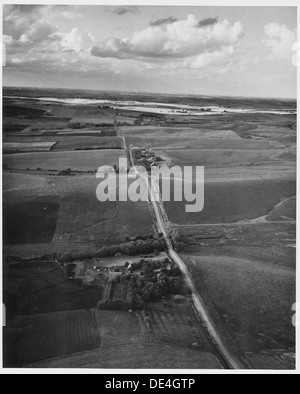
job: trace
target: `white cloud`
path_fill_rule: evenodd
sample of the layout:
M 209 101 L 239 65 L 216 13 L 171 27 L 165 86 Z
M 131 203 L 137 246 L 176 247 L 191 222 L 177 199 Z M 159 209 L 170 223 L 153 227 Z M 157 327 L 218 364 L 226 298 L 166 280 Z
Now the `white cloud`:
M 222 49 L 221 50 L 210 53 L 204 53 L 198 56 L 196 60 L 191 63 L 190 67 L 193 69 L 199 69 L 219 62 L 223 59 L 234 54 L 235 52 L 233 45 Z
M 194 15 L 189 15 L 186 20 L 181 20 L 165 26 L 160 26 L 150 27 L 141 31 L 136 32 L 130 37 L 119 39 L 113 38 L 100 43 L 94 47 L 92 52 L 94 56 L 105 58 L 138 59 L 155 59 L 159 62 L 163 59 L 184 59 L 189 57 L 210 54 L 212 55 L 219 51 L 230 54 L 232 46 L 239 42 L 243 35 L 243 27 L 241 23 L 237 22 L 233 24 L 226 20 L 212 24 L 203 27 L 199 27 L 199 22 Z
M 62 38 L 61 44 L 65 49 L 70 50 L 77 52 L 79 52 L 87 50 L 91 50 L 91 48 L 94 42 L 94 38 L 91 34 L 81 30 L 75 27 L 72 31 L 64 35 L 63 40 Z
M 265 29 L 264 28 L 266 37 L 262 40 L 264 44 L 271 49 L 272 53 L 272 58 L 287 59 L 292 59 L 292 45 L 297 41 L 296 34 L 296 29 L 290 30 L 286 25 L 282 25 L 277 23 L 271 23 L 267 25 L 266 24 Z

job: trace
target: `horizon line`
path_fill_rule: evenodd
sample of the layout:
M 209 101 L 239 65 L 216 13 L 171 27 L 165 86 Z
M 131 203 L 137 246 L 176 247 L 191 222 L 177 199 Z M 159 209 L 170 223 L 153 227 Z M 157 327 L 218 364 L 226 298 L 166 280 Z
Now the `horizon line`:
M 133 91 L 110 89 L 112 90 L 103 89 L 105 90 L 88 88 L 89 89 L 79 88 L 73 88 L 51 87 L 25 86 L 4 86 L 3 84 L 2 89 L 29 89 L 52 90 L 61 90 L 80 91 L 85 92 L 83 91 L 98 92 L 108 92 L 134 94 L 162 95 L 173 96 L 179 96 L 200 97 L 204 97 L 235 98 L 239 99 L 240 98 L 246 99 L 247 98 L 251 99 L 274 100 L 282 100 L 297 101 L 299 97 L 293 98 L 289 97 L 261 96 L 253 96 L 251 95 L 247 96 L 235 95 L 201 94 L 175 93 L 159 92 Z

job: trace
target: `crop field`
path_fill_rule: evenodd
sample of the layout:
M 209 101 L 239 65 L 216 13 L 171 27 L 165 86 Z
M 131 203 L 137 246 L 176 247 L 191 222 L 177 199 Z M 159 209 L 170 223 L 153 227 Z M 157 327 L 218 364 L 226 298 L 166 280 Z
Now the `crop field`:
M 40 315 L 21 317 L 14 319 L 4 331 L 5 338 L 4 361 L 5 365 L 11 367 L 22 366 L 39 361 L 95 349 L 100 347 L 100 340 L 96 323 L 93 313 L 89 311 L 77 311 L 73 312 L 54 313 L 45 315 Z
M 117 137 L 107 137 L 99 135 L 93 137 L 87 136 L 63 136 L 56 134 L 53 136 L 25 136 L 8 136 L 4 137 L 4 147 L 8 144 L 16 144 L 16 146 L 22 145 L 26 146 L 25 144 L 36 146 L 47 144 L 55 143 L 54 150 L 62 150 L 66 151 L 83 149 L 81 150 L 90 149 L 121 149 L 123 145 L 121 139 Z
M 176 305 L 176 307 L 166 308 L 167 307 L 153 305 L 149 308 L 148 312 L 156 339 L 161 342 L 172 344 L 176 344 L 179 346 L 191 346 L 196 343 L 200 349 L 208 352 L 212 351 L 212 348 L 206 337 L 200 329 L 201 325 L 194 312 L 192 307 L 183 303 L 183 305 Z
M 100 181 L 94 176 L 52 177 L 35 176 L 16 174 L 6 174 L 4 185 L 4 202 L 12 209 L 7 209 L 5 216 L 5 231 L 8 231 L 7 240 L 8 245 L 4 247 L 6 253 L 23 253 L 30 256 L 56 252 L 63 253 L 80 249 L 89 251 L 97 249 L 106 244 L 124 242 L 126 236 L 133 236 L 153 233 L 153 224 L 148 204 L 144 202 L 99 202 L 96 197 L 96 190 Z M 20 230 L 14 232 L 12 224 L 23 223 L 27 220 L 26 225 L 22 225 Z M 43 209 L 48 206 L 55 206 L 56 210 L 49 217 L 49 211 Z M 43 225 L 52 224 L 44 235 L 40 231 Z M 23 208 L 30 206 L 36 207 L 30 212 Z M 39 220 L 44 217 L 43 221 Z
M 237 99 L 102 92 L 4 89 L 18 97 L 4 98 L 3 141 L 3 218 L 4 242 L 3 251 L 4 301 L 7 311 L 7 326 L 4 330 L 6 366 L 44 368 L 115 368 L 222 369 L 226 365 L 206 328 L 196 316 L 190 294 L 183 297 L 169 295 L 153 303 L 155 297 L 145 304 L 143 311 L 96 310 L 106 278 L 99 267 L 118 271 L 128 263 L 169 258 L 167 253 L 140 255 L 141 239 L 162 237 L 150 202 L 118 201 L 119 179 L 117 174 L 117 201 L 98 202 L 96 191 L 102 179 L 96 178 L 97 168 L 118 166 L 120 158 L 126 159 L 129 167 L 130 151 L 147 149 L 169 166 L 205 166 L 204 208 L 202 212 L 190 214 L 186 212 L 187 201 L 174 202 L 174 184 L 178 179 L 171 180 L 171 201 L 165 201 L 161 208 L 170 236 L 222 337 L 232 352 L 248 363 L 249 368 L 293 369 L 295 362 L 295 332 L 292 321 L 296 289 L 296 178 L 297 138 L 295 114 L 241 113 L 242 109 L 273 111 L 287 109 L 293 112 L 296 106 L 295 102 L 282 100 Z M 228 111 L 221 114 L 188 115 L 177 113 L 180 105 L 226 106 Z M 194 192 L 200 184 L 193 174 L 185 179 Z M 93 258 L 104 246 L 110 258 Z M 112 247 L 126 243 L 132 239 L 132 249 Z M 24 100 L 23 96 L 49 98 L 45 100 Z M 68 271 L 62 262 L 75 261 Z M 75 265 L 79 274 L 71 280 Z M 168 113 L 174 103 L 177 112 Z M 120 254 L 117 250 L 122 250 L 135 256 Z M 92 278 L 99 287 L 92 287 Z
M 202 166 L 206 167 L 243 166 L 249 166 L 280 162 L 282 159 L 283 150 L 274 150 L 270 149 L 266 150 L 261 150 L 253 151 L 255 150 L 213 149 L 202 149 L 194 150 L 191 149 L 187 150 L 177 150 L 157 151 L 158 155 L 163 157 L 171 166 L 177 165 L 184 166 Z
M 78 130 L 65 128 L 63 130 L 59 130 L 56 134 L 57 136 L 74 137 L 116 137 L 116 132 L 114 128 L 112 127 L 102 127 L 101 125 L 101 127 L 97 129 L 93 128 L 89 128 L 79 129 Z M 49 132 L 46 132 L 42 135 L 48 135 L 49 133 Z M 50 133 L 50 135 L 52 134 L 51 130 Z
M 230 130 L 210 130 L 205 128 L 177 127 L 158 127 L 152 126 L 138 127 L 136 126 L 131 128 L 127 127 L 122 127 L 121 130 L 124 136 L 129 137 L 151 138 L 156 139 L 154 138 L 162 139 L 167 137 L 171 140 L 174 138 L 183 138 L 187 139 L 200 138 L 212 139 L 229 140 L 242 139 L 234 131 Z
M 3 150 L 5 155 L 6 152 L 15 151 L 25 152 L 28 151 L 48 151 L 53 150 L 56 144 L 56 142 L 33 142 L 29 143 L 23 142 L 5 142 L 3 145 Z
M 4 239 L 4 244 L 23 244 L 46 243 L 51 242 L 56 228 L 57 217 L 59 206 L 59 204 L 38 202 L 31 201 L 31 202 L 8 203 L 4 204 L 4 210 L 3 225 L 5 230 Z
M 82 124 L 107 125 L 111 125 L 115 122 L 114 121 L 113 115 L 112 112 L 110 116 L 105 116 L 101 115 L 97 116 L 93 114 L 89 116 L 76 116 L 72 118 L 70 122 L 71 124 L 78 123 Z
M 205 205 L 202 212 L 191 215 L 185 212 L 185 205 L 180 202 L 175 202 L 171 196 L 171 202 L 164 203 L 170 222 L 185 225 L 193 224 L 224 223 L 233 223 L 238 221 L 255 219 L 268 214 L 284 197 L 288 198 L 296 195 L 296 182 L 285 180 L 266 180 L 215 182 L 206 182 L 204 191 L 205 199 Z
M 5 124 L 4 122 L 3 127 L 3 135 L 6 135 L 12 133 L 17 133 L 22 131 L 28 127 L 26 124 L 11 124 L 8 122 Z
M 204 225 L 177 227 L 181 237 L 186 245 L 185 252 L 192 255 L 197 255 L 203 252 L 207 255 L 225 255 L 242 259 L 254 260 L 289 268 L 295 270 L 296 266 L 296 227 L 295 222 L 286 221 L 284 222 L 269 222 L 264 223 L 231 225 Z
M 161 325 L 159 331 L 160 339 L 156 339 L 149 334 L 140 314 L 136 313 L 119 312 L 99 310 L 95 314 L 101 338 L 101 347 L 97 349 L 77 355 L 72 355 L 57 359 L 32 364 L 36 368 L 62 368 L 67 365 L 76 368 L 92 368 L 151 369 L 156 368 L 161 369 L 180 368 L 205 369 L 209 368 L 218 369 L 223 368 L 209 346 L 203 338 L 202 346 L 193 350 L 190 342 L 196 338 L 202 338 L 202 325 L 196 322 L 190 307 L 184 307 L 173 306 L 168 312 L 170 318 L 166 325 Z M 178 345 L 175 340 L 181 335 L 175 332 L 172 321 L 180 318 L 181 332 L 184 337 Z M 160 319 L 160 312 L 152 311 L 156 318 Z M 190 338 L 186 335 L 193 332 Z M 198 334 L 193 331 L 193 323 L 195 329 Z M 173 341 L 169 336 L 174 335 Z M 118 357 L 115 356 L 118 351 Z
M 145 148 L 151 148 L 157 150 L 162 150 L 160 149 L 169 150 L 179 149 L 182 150 L 194 150 L 195 148 L 202 149 L 215 149 L 244 150 L 261 150 L 283 148 L 287 145 L 291 145 L 291 142 L 282 139 L 281 142 L 262 140 L 260 141 L 240 139 L 229 139 L 231 140 L 221 139 L 192 137 L 186 137 L 185 135 L 174 137 L 167 136 L 154 138 L 150 135 L 146 137 L 142 136 L 138 137 L 125 137 L 127 145 L 132 149 L 136 147 Z
M 296 197 L 295 197 L 285 201 L 284 201 L 278 206 L 274 208 L 274 210 L 269 213 L 266 219 L 272 221 L 285 220 L 283 219 L 288 220 L 293 219 L 291 220 L 296 220 Z
M 102 288 L 83 287 L 80 282 L 69 279 L 64 273 L 61 267 L 56 263 L 48 263 L 44 261 L 39 263 L 32 263 L 28 262 L 21 264 L 9 265 L 5 263 L 3 269 L 3 273 L 7 286 L 4 292 L 4 301 L 8 311 L 8 320 L 15 316 L 51 313 L 61 311 L 88 309 L 95 308 L 102 295 Z
M 65 170 L 70 168 L 72 170 L 84 171 L 95 170 L 102 166 L 113 166 L 118 164 L 120 158 L 126 158 L 126 153 L 121 150 L 101 150 L 99 151 L 93 151 L 89 152 L 75 151 L 66 153 L 57 151 L 46 152 L 42 153 L 25 153 L 8 155 L 4 157 L 4 162 L 9 169 L 18 170 L 28 170 L 26 169 L 34 170 L 38 169 L 45 170 Z

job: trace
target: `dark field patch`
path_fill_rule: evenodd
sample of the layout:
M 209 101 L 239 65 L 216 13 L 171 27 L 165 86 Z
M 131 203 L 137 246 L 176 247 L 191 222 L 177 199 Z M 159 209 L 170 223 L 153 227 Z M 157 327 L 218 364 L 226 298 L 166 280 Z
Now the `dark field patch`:
M 3 108 L 3 116 L 6 117 L 15 117 L 22 116 L 27 118 L 28 119 L 32 119 L 40 117 L 43 117 L 46 111 L 43 110 L 20 106 L 10 105 L 4 105 Z
M 53 313 L 55 314 L 32 316 L 22 317 L 14 319 L 4 331 L 5 344 L 4 353 L 4 363 L 5 367 L 20 366 L 44 360 L 100 348 L 100 340 L 96 322 L 93 314 L 89 311 L 73 311 L 75 312 Z
M 3 134 L 6 134 L 20 132 L 24 130 L 24 129 L 28 127 L 27 125 L 11 124 L 5 124 L 4 122 L 3 127 Z
M 27 263 L 10 266 L 4 265 L 4 272 L 5 283 L 4 290 L 4 300 L 6 307 L 8 316 L 40 314 L 71 310 L 88 309 L 95 308 L 102 295 L 102 288 L 82 287 L 81 283 L 70 279 L 65 275 L 60 266 L 54 263 Z
M 16 203 L 4 203 L 4 244 L 24 244 L 47 243 L 51 242 L 56 228 L 57 214 L 58 214 L 59 204 L 55 203 L 37 202 L 20 202 Z

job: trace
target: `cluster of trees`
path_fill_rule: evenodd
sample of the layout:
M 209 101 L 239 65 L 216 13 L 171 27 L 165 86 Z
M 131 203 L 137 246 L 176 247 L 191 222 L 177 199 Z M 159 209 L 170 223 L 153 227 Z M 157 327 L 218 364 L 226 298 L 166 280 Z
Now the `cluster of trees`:
M 114 149 L 119 150 L 124 149 L 120 146 L 108 146 L 104 147 L 103 146 L 99 147 L 87 147 L 79 148 L 75 148 L 75 151 L 88 151 L 99 150 L 103 150 Z
M 141 269 L 146 265 L 147 266 L 151 266 L 151 268 L 155 270 L 168 267 L 171 263 L 171 262 L 168 257 L 163 260 L 150 260 L 146 261 L 145 259 L 141 259 L 139 262 L 133 263 L 131 265 L 131 271 L 134 272 Z
M 125 240 L 127 242 L 134 242 L 140 240 L 145 241 L 149 240 L 153 240 L 154 238 L 155 237 L 151 234 L 147 234 L 143 235 L 138 235 L 134 237 L 126 237 Z
M 140 275 L 132 273 L 126 274 L 121 276 L 120 280 L 122 284 L 128 283 L 133 302 L 140 305 L 146 302 L 153 302 L 162 300 L 166 296 L 174 294 L 182 294 L 184 291 L 182 276 L 181 272 L 177 265 L 173 264 L 171 269 L 163 268 L 159 273 L 155 272 L 158 266 L 165 266 L 164 261 L 158 262 L 154 261 L 146 262 L 144 260 L 142 267 L 142 274 Z M 171 262 L 167 258 L 168 264 Z
M 172 244 L 175 250 L 178 252 L 184 249 L 185 245 L 182 241 L 181 237 L 177 229 L 172 229 L 170 233 L 170 237 L 172 242 Z
M 98 169 L 93 170 L 83 171 L 74 170 L 70 169 L 65 169 L 67 170 L 62 170 L 56 175 L 61 176 L 70 176 L 73 174 L 71 173 L 82 174 L 93 174 L 98 171 L 96 170 Z M 51 171 L 57 171 L 55 170 L 48 170 Z M 39 168 L 38 171 L 41 171 Z
M 70 176 L 72 172 L 72 170 L 70 169 L 65 169 L 67 170 L 63 170 L 58 173 L 58 176 Z
M 62 263 L 86 260 L 90 260 L 94 258 L 98 258 L 113 257 L 119 254 L 130 256 L 134 256 L 144 254 L 144 255 L 153 253 L 154 252 L 162 252 L 167 250 L 167 246 L 165 241 L 162 237 L 161 239 L 149 239 L 145 241 L 141 240 L 133 241 L 126 243 L 118 245 L 107 245 L 101 248 L 98 252 L 94 253 L 65 253 L 59 256 L 59 261 Z

